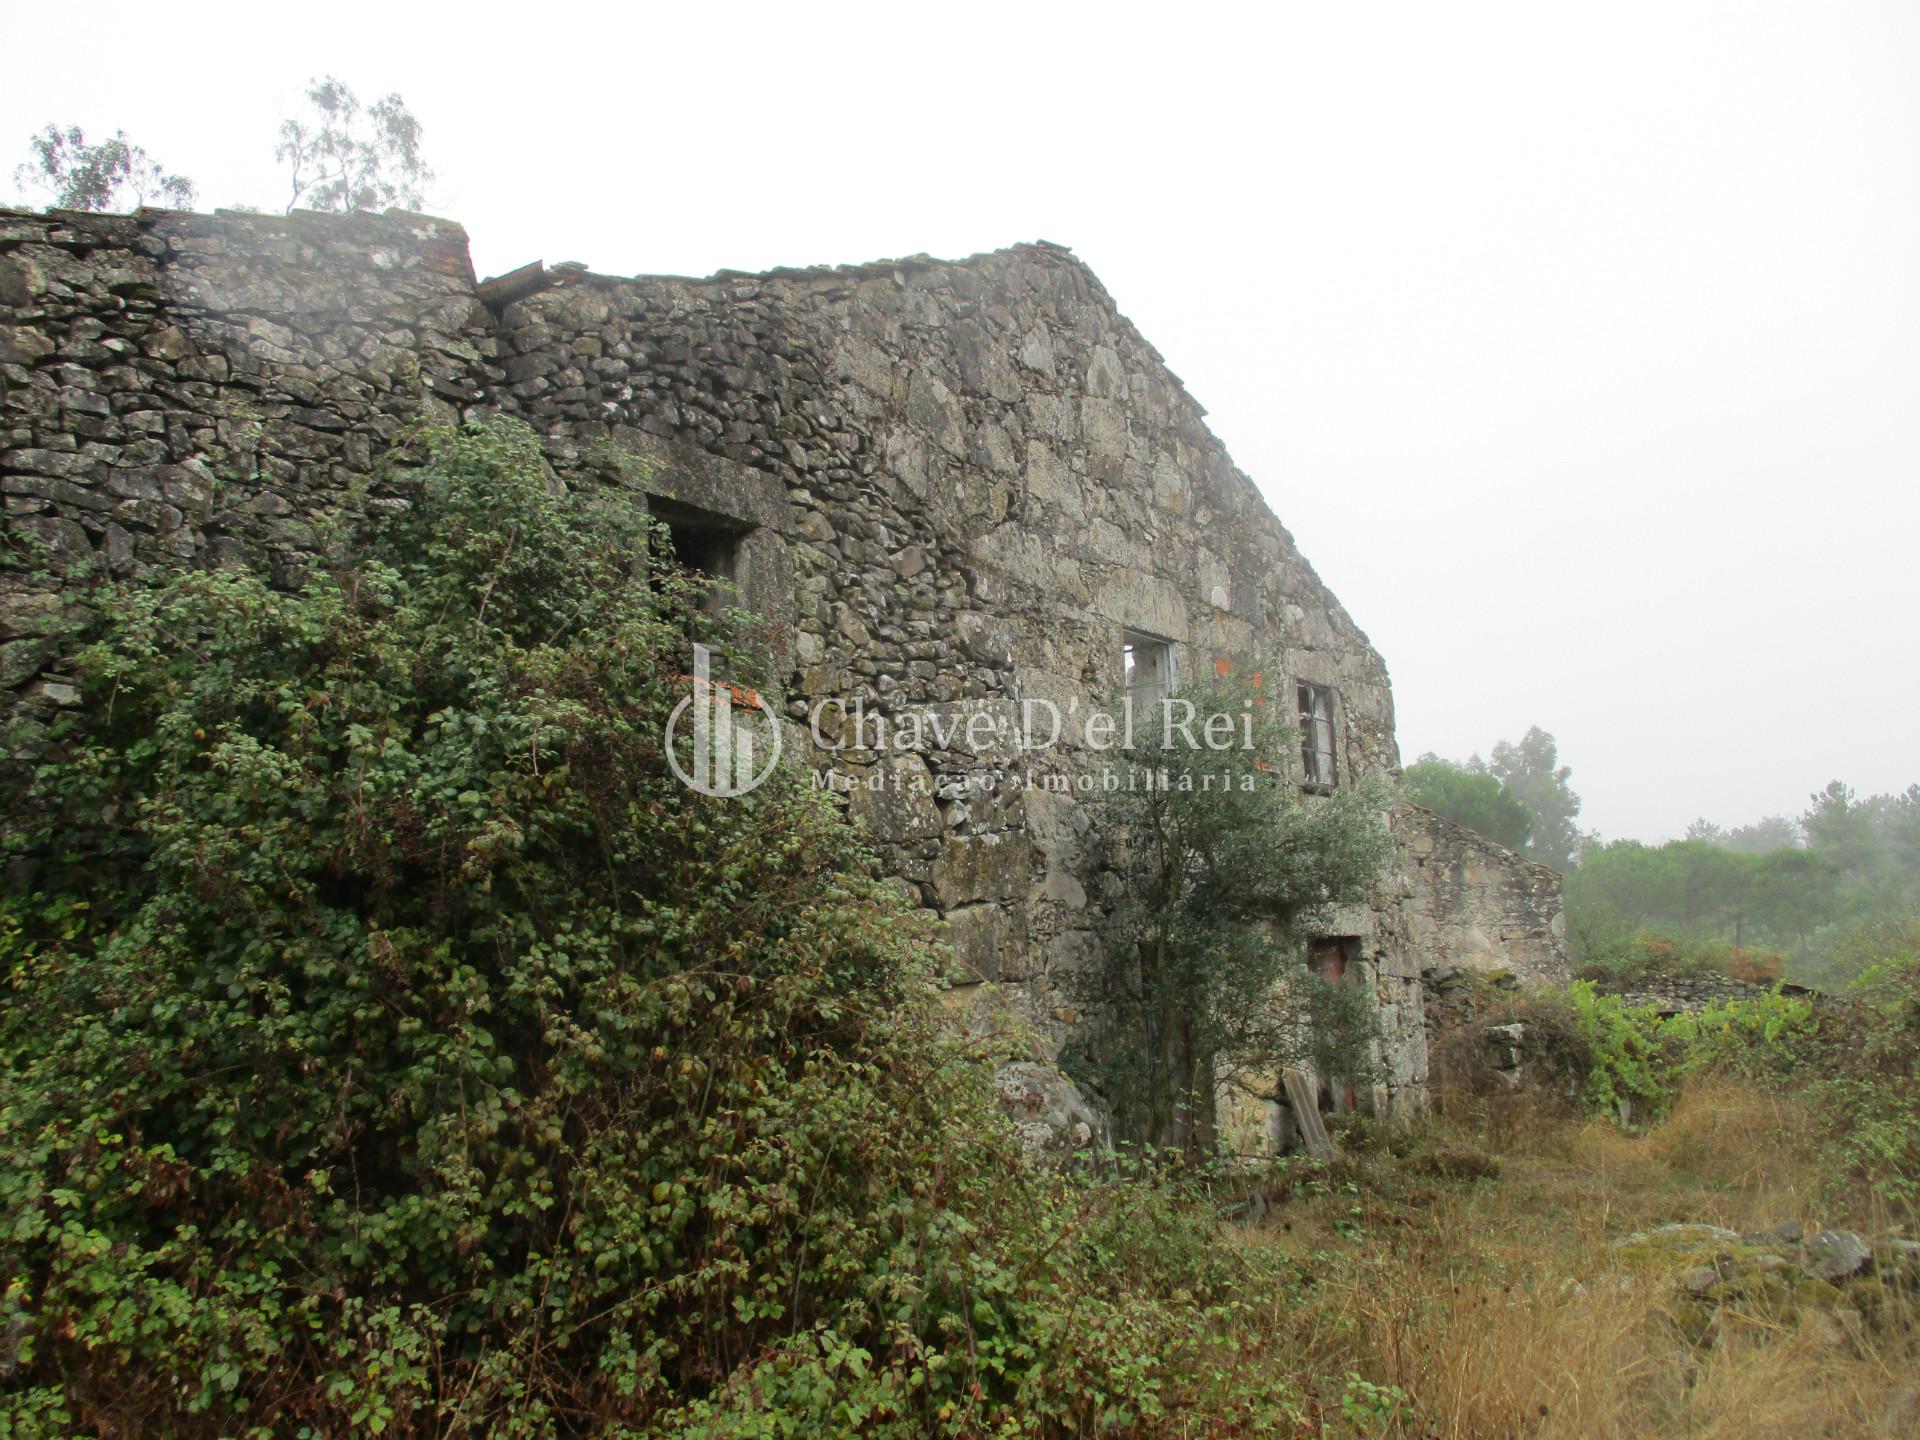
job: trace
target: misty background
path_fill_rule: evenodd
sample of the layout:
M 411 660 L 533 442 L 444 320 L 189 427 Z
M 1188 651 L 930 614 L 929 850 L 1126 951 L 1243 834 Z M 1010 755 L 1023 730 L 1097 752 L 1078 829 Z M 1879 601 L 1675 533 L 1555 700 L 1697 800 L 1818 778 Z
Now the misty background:
M 1867 794 L 1914 782 L 1920 502 L 1920 10 L 1904 4 L 1685 4 L 1499 5 L 1151 9 L 1081 6 L 572 7 L 534 15 L 336 4 L 324 15 L 247 6 L 89 6 L 86 29 L 48 6 L 9 14 L 10 83 L 0 95 L 0 195 L 34 132 L 50 122 L 127 135 L 199 185 L 199 207 L 286 205 L 274 134 L 313 77 L 333 72 L 367 99 L 397 89 L 425 128 L 430 210 L 465 223 L 481 276 L 543 258 L 620 274 L 855 262 L 922 251 L 949 258 L 1039 237 L 1074 246 L 1210 413 L 1210 422 L 1390 664 L 1406 760 L 1430 750 L 1459 760 L 1538 725 L 1555 734 L 1590 829 L 1657 842 L 1703 814 L 1728 825 L 1801 810 L 1834 777 Z

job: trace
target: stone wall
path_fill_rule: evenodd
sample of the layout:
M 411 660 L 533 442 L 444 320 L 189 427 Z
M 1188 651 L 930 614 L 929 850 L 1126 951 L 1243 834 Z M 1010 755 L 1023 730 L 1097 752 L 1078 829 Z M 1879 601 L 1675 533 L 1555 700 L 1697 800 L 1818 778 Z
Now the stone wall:
M 132 576 L 190 564 L 262 563 L 288 579 L 318 544 L 315 526 L 348 483 L 373 476 L 380 453 L 414 416 L 517 415 L 538 431 L 561 472 L 586 477 L 646 459 L 662 515 L 722 528 L 742 594 L 773 623 L 795 721 L 821 698 L 858 706 L 900 732 L 987 714 L 1006 737 L 1031 698 L 1083 716 L 1119 692 L 1128 634 L 1166 641 L 1184 674 L 1259 655 L 1282 682 L 1324 685 L 1333 693 L 1338 781 L 1398 770 L 1391 692 L 1383 662 L 1204 424 L 1204 412 L 1069 251 L 1038 243 L 948 264 L 925 259 L 751 276 L 625 279 L 537 267 L 476 286 L 459 226 L 417 216 L 0 214 L 0 487 L 12 525 L 45 546 L 53 579 L 0 570 L 0 681 L 38 705 L 71 698 L 57 671 L 59 599 L 85 575 Z M 1068 981 L 1093 955 L 1092 917 L 1106 882 L 1088 860 L 1086 806 L 1045 784 L 1093 763 L 1070 725 L 1053 750 L 930 742 L 880 753 L 795 723 L 793 743 L 841 788 L 880 846 L 887 869 L 950 926 L 956 1004 L 1010 1004 L 1055 1035 L 1075 1020 Z M 1338 924 L 1383 1009 L 1391 1100 L 1424 1084 L 1421 951 L 1477 931 L 1522 954 L 1553 897 L 1525 864 L 1417 824 L 1393 883 Z
M 470 405 L 487 383 L 479 349 L 486 335 L 460 226 L 418 217 L 115 216 L 0 212 L 0 485 L 11 530 L 43 549 L 31 567 L 0 569 L 0 687 L 59 700 L 64 688 L 41 673 L 57 652 L 58 589 L 86 574 L 121 577 L 190 564 L 264 563 L 285 578 L 317 544 L 313 524 L 351 478 L 361 477 L 422 405 Z M 56 581 L 32 579 L 42 560 Z
M 1652 970 L 1628 976 L 1602 975 L 1594 982 L 1598 992 L 1618 995 L 1626 1006 L 1634 1008 L 1651 1006 L 1665 1016 L 1689 1013 L 1737 1002 L 1750 1002 L 1767 997 L 1776 987 L 1751 983 L 1711 970 L 1665 972 Z M 1778 987 L 1783 994 L 1800 997 L 1815 994 L 1807 987 L 1787 982 Z
M 923 261 L 693 281 L 575 276 L 506 307 L 503 406 L 530 419 L 564 457 L 585 464 L 601 446 L 661 455 L 667 490 L 729 515 L 726 480 L 691 494 L 679 486 L 685 449 L 780 483 L 786 514 L 774 520 L 791 574 L 791 593 L 751 596 L 764 611 L 792 614 L 792 712 L 829 697 L 885 718 L 898 733 L 983 712 L 1017 730 L 1023 701 L 1043 698 L 1068 717 L 1104 707 L 1121 688 L 1123 630 L 1169 639 L 1183 672 L 1265 650 L 1287 676 L 1329 685 L 1338 694 L 1342 777 L 1398 765 L 1385 666 L 1203 423 L 1201 410 L 1070 253 L 1042 244 L 944 265 Z M 851 748 L 814 756 L 838 774 L 897 874 L 950 923 L 957 994 L 984 982 L 1015 982 L 1030 1018 L 1057 1024 L 1071 1019 L 1070 974 L 1093 955 L 1085 807 L 1044 785 L 1089 761 L 1070 728 L 1051 752 L 927 744 L 883 755 Z
M 1528 861 L 1494 842 L 1423 807 L 1404 801 L 1395 815 L 1409 909 L 1410 940 L 1427 971 L 1457 967 L 1488 973 L 1509 972 L 1524 985 L 1565 984 L 1570 978 L 1560 878 L 1551 868 Z

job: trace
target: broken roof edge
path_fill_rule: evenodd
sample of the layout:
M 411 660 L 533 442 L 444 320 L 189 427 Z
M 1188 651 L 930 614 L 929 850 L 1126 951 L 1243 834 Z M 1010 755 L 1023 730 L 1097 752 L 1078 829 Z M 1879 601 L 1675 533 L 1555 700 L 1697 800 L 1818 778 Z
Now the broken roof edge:
M 578 262 L 565 262 L 546 268 L 540 260 L 479 282 L 482 300 L 490 305 L 510 303 L 510 299 L 496 300 L 492 296 L 503 295 L 515 300 L 548 288 L 577 283 L 620 285 L 657 283 L 715 287 L 767 281 L 800 283 L 867 280 L 894 274 L 970 269 L 992 262 L 1036 254 L 1074 267 L 1102 297 L 1117 323 L 1145 350 L 1202 418 L 1209 413 L 1167 363 L 1164 356 L 1119 307 L 1095 270 L 1068 245 L 1044 239 L 1037 239 L 947 260 L 922 252 L 908 256 L 851 263 L 776 267 L 761 272 L 722 268 L 702 277 L 661 271 L 626 275 L 595 271 Z
M 724 267 L 704 276 L 665 272 L 644 272 L 626 275 L 594 271 L 584 266 L 572 267 L 580 278 L 618 282 L 667 281 L 702 285 L 736 283 L 742 281 L 870 278 L 896 271 L 921 271 L 969 267 L 977 263 L 1029 251 L 1071 257 L 1082 268 L 1087 268 L 1067 245 L 1041 239 L 1015 244 L 954 259 L 945 259 L 922 252 L 911 255 L 848 263 L 825 263 L 797 266 L 777 266 L 760 272 Z

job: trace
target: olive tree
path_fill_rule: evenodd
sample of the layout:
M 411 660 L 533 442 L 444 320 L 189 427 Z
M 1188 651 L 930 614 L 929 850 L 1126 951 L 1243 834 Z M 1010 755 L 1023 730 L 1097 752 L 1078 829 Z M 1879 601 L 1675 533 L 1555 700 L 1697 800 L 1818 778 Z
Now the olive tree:
M 1131 745 L 1117 752 L 1113 778 L 1100 776 L 1109 898 L 1104 923 L 1103 963 L 1081 980 L 1091 1017 L 1072 1061 L 1112 1105 L 1120 1134 L 1150 1145 L 1201 1154 L 1215 1144 L 1215 1086 L 1234 1075 L 1269 1077 L 1302 1061 L 1353 1076 L 1366 1070 L 1373 1031 L 1371 999 L 1355 986 L 1324 982 L 1307 968 L 1306 941 L 1325 926 L 1332 908 L 1369 898 L 1390 844 L 1382 816 L 1390 800 L 1377 782 L 1310 794 L 1296 780 L 1299 738 L 1277 697 L 1265 694 L 1259 670 L 1174 692 L 1135 720 Z

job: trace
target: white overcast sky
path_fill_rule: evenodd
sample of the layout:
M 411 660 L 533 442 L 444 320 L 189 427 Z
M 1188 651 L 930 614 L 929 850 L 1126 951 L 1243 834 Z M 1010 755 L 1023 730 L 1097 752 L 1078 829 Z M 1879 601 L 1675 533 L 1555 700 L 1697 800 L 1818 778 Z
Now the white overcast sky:
M 951 257 L 1040 237 L 1074 246 L 1211 414 L 1211 423 L 1390 663 L 1404 754 L 1466 755 L 1538 724 L 1557 735 L 1590 824 L 1610 837 L 1668 838 L 1703 813 L 1729 824 L 1803 808 L 1809 792 L 1836 776 L 1870 792 L 1920 780 L 1915 714 L 1920 708 L 1920 6 L 1909 3 L 1278 4 L 856 6 L 196 6 L 10 7 L 0 149 L 10 166 L 46 121 L 128 134 L 200 183 L 201 205 L 284 205 L 273 134 L 311 76 L 332 71 L 367 98 L 397 88 L 424 125 L 437 180 L 427 208 L 465 223 L 482 276 L 543 257 L 614 273 L 692 273 L 928 253 Z

